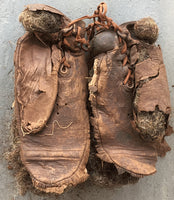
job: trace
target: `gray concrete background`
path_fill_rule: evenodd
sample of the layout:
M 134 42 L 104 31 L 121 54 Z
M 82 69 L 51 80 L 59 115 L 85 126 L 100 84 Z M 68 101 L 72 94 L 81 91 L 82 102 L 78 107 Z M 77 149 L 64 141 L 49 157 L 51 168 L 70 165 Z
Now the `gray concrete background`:
M 13 111 L 11 107 L 14 98 L 13 87 L 14 76 L 13 55 L 17 39 L 24 34 L 23 26 L 18 22 L 18 16 L 26 4 L 35 3 L 42 3 L 50 5 L 60 10 L 72 19 L 74 19 L 87 14 L 92 14 L 93 12 L 101 1 L 97 0 L 43 0 L 0 0 L 0 42 L 1 46 L 0 51 L 0 155 L 1 155 L 8 150 L 10 143 L 10 129 Z M 95 200 L 111 200 L 115 199 L 124 200 L 174 200 L 174 136 L 170 136 L 167 140 L 173 150 L 164 158 L 159 158 L 157 165 L 157 172 L 155 175 L 141 179 L 137 184 L 124 186 L 120 188 L 109 189 L 103 188 L 86 183 L 79 186 L 72 190 L 65 193 L 59 197 L 40 197 L 29 192 L 24 196 L 19 196 L 16 183 L 11 171 L 6 170 L 6 161 L 0 157 L 0 200 L 53 200 L 57 199 L 64 200 Z M 155 19 L 160 29 L 159 38 L 157 42 L 161 45 L 168 76 L 169 86 L 171 96 L 172 108 L 171 124 L 174 128 L 174 87 L 172 88 L 174 84 L 174 65 L 173 67 L 174 59 L 174 1 L 172 0 L 107 0 L 105 1 L 108 5 L 108 16 L 113 18 L 114 21 L 119 24 L 128 21 L 136 20 L 145 17 L 150 16 Z

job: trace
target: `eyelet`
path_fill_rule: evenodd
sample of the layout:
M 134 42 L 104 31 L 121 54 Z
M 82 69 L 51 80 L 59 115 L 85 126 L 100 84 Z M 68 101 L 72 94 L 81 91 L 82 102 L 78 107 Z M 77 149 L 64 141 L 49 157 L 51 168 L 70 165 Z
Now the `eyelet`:
M 122 81 L 121 86 L 123 87 L 125 92 L 128 92 L 133 91 L 134 87 L 134 85 L 133 81 L 131 85 L 130 86 L 127 82 L 125 85 Z
M 71 67 L 70 68 L 62 64 L 60 67 L 59 71 L 59 75 L 62 77 L 66 77 L 70 75 Z
M 62 65 L 60 69 L 60 71 L 62 74 L 66 74 L 68 70 L 66 66 L 64 65 Z

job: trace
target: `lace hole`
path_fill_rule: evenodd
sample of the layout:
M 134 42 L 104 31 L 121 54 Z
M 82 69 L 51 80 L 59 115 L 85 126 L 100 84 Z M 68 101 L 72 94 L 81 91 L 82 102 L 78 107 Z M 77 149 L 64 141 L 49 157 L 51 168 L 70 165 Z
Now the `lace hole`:
M 59 71 L 59 75 L 62 77 L 69 77 L 69 76 L 72 72 L 71 73 L 71 68 L 64 65 L 61 65 Z
M 60 69 L 60 71 L 62 74 L 66 74 L 68 70 L 68 68 L 64 65 L 62 65 Z

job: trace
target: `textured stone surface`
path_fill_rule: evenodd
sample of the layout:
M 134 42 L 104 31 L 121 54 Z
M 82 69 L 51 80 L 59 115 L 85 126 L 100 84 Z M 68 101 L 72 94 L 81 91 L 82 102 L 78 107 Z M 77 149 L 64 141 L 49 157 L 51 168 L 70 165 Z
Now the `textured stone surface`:
M 23 26 L 18 22 L 18 16 L 26 4 L 33 3 L 43 3 L 55 7 L 67 15 L 69 18 L 74 19 L 84 15 L 93 13 L 100 1 L 96 0 L 70 0 L 72 1 L 62 0 L 57 1 L 53 0 L 22 0 L 18 1 L 14 0 L 0 0 L 0 42 L 1 46 L 0 53 L 0 181 L 0 199 L 7 200 L 32 200 L 46 200 L 48 197 L 40 196 L 35 195 L 29 192 L 24 196 L 20 196 L 17 190 L 17 186 L 11 171 L 6 169 L 6 161 L 2 157 L 3 153 L 8 150 L 10 143 L 10 129 L 13 111 L 11 107 L 14 98 L 13 87 L 14 76 L 13 55 L 17 39 L 24 34 Z M 124 186 L 120 188 L 102 188 L 85 183 L 65 193 L 59 197 L 60 200 L 100 200 L 111 200 L 115 199 L 126 200 L 132 200 L 136 199 L 147 200 L 173 200 L 174 196 L 174 191 L 173 187 L 174 183 L 174 160 L 173 156 L 174 150 L 174 135 L 167 139 L 168 143 L 172 147 L 172 151 L 168 153 L 166 157 L 158 160 L 157 168 L 157 172 L 155 175 L 141 179 L 137 184 Z M 144 17 L 151 16 L 157 23 L 159 27 L 159 38 L 157 41 L 161 46 L 168 77 L 172 106 L 172 111 L 174 108 L 174 86 L 174 69 L 173 65 L 174 59 L 174 38 L 173 36 L 174 28 L 173 24 L 174 18 L 173 12 L 174 8 L 174 1 L 170 0 L 148 0 L 144 1 L 136 0 L 107 0 L 105 1 L 108 5 L 108 16 L 113 18 L 118 24 L 128 21 L 137 20 Z M 172 112 L 171 124 L 174 128 L 174 112 Z M 58 198 L 50 196 L 48 200 L 54 200 Z M 88 24 L 89 20 L 86 21 Z

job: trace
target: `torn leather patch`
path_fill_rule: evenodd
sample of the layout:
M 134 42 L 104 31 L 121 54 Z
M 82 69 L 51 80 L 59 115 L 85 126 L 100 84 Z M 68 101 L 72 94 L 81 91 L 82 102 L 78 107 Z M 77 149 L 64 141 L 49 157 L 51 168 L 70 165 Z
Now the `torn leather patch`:
M 158 149 L 158 155 L 164 156 L 165 154 L 170 148 L 164 140 L 164 138 L 169 127 L 168 120 L 169 120 L 169 116 L 171 112 L 170 97 L 167 79 L 165 66 L 162 59 L 160 47 L 156 47 L 152 45 L 146 45 L 143 47 L 141 46 L 142 49 L 147 52 L 148 58 L 146 58 L 142 61 L 138 62 L 135 67 L 135 84 L 136 86 L 134 104 L 135 121 L 137 128 L 138 128 L 143 139 L 150 141 L 161 143 L 156 146 L 163 146 L 163 148 Z
M 166 72 L 164 64 L 160 64 L 152 59 L 149 58 L 139 63 L 135 66 L 135 84 L 137 88 L 136 92 L 138 97 L 138 101 L 136 104 L 137 109 L 140 113 L 140 111 L 144 111 L 148 112 L 150 111 L 154 111 L 156 106 L 158 106 L 160 110 L 167 114 L 169 114 L 171 109 L 170 106 L 170 97 L 167 79 Z M 156 47 L 157 49 L 158 51 L 158 47 Z

